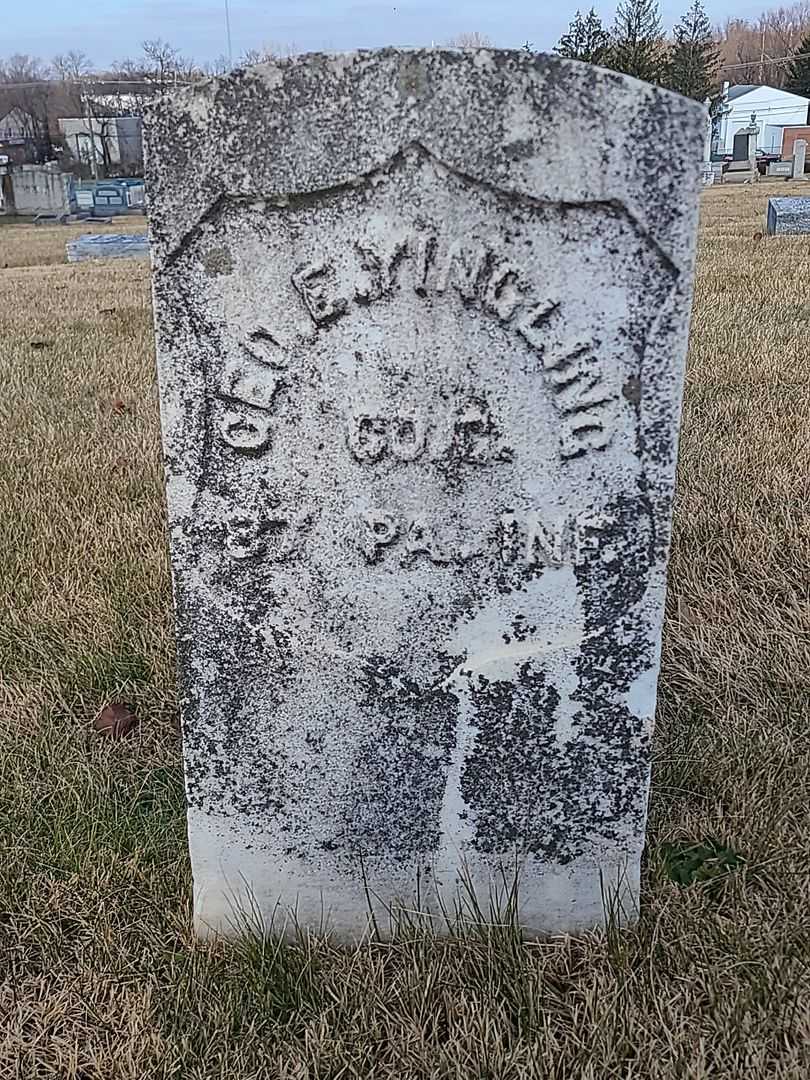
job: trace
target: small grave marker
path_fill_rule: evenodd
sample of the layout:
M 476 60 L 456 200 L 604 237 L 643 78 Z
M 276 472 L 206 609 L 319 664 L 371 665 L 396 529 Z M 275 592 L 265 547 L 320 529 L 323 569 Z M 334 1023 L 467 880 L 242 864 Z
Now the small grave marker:
M 767 167 L 767 175 L 770 177 L 790 178 L 793 173 L 793 165 L 792 161 L 780 161 L 769 163 Z
M 768 202 L 766 230 L 769 235 L 796 235 L 810 233 L 810 196 L 769 198 Z

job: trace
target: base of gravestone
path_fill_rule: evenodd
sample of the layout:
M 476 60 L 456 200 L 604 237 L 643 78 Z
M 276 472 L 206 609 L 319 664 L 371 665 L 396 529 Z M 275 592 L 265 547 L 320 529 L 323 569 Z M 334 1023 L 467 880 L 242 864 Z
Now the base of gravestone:
M 193 812 L 188 823 L 196 838 L 191 860 L 195 884 L 194 927 L 199 936 L 231 935 L 240 931 L 272 933 L 291 941 L 301 929 L 329 936 L 338 943 L 353 943 L 375 935 L 390 940 L 419 925 L 441 936 L 470 925 L 504 923 L 518 925 L 527 939 L 562 932 L 583 932 L 613 923 L 626 924 L 636 920 L 639 908 L 640 851 L 629 851 L 620 860 L 599 865 L 583 858 L 561 868 L 519 853 L 486 859 L 448 854 L 393 868 L 387 857 L 358 857 L 352 874 L 346 874 L 346 867 L 324 861 L 315 884 L 311 862 L 297 859 L 274 865 L 255 845 L 246 846 L 243 836 L 225 820 L 216 821 Z

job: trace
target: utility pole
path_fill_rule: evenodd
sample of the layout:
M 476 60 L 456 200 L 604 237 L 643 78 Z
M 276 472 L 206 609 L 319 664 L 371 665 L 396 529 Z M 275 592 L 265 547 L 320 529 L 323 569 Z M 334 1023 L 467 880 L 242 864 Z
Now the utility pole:
M 227 38 L 229 68 L 233 69 L 232 42 L 229 9 L 229 0 L 224 0 Z
M 95 137 L 93 129 L 93 123 L 91 114 L 89 96 L 85 89 L 82 94 L 82 99 L 84 107 L 84 114 L 90 142 L 90 153 L 92 177 L 94 181 L 98 179 L 98 169 L 96 155 Z
M 759 81 L 762 85 L 764 81 L 764 70 L 765 48 L 765 30 L 763 27 L 761 38 L 761 50 L 759 70 Z

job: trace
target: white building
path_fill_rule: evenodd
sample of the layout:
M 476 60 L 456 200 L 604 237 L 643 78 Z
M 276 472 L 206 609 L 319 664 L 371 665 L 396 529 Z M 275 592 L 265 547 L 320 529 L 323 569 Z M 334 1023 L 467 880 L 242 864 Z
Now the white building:
M 97 165 L 116 168 L 135 169 L 142 167 L 143 157 L 141 135 L 142 122 L 140 117 L 113 117 L 95 118 L 59 118 L 58 124 L 69 152 L 79 161 L 90 163 L 94 157 Z
M 763 85 L 745 85 L 725 86 L 723 108 L 715 120 L 713 139 L 714 153 L 719 154 L 731 154 L 733 150 L 733 140 L 736 132 L 752 123 L 752 113 L 757 114 L 754 122 L 759 128 L 756 149 L 769 153 L 779 153 L 781 149 L 783 128 L 808 124 L 808 109 L 810 102 L 807 98 L 785 90 Z

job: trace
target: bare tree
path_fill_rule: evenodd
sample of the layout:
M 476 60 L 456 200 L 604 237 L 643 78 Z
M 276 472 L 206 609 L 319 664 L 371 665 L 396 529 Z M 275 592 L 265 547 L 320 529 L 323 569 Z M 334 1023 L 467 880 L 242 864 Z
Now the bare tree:
M 154 81 L 162 89 L 181 81 L 187 81 L 199 73 L 194 61 L 183 57 L 180 51 L 161 38 L 144 41 L 142 45 L 143 60 L 142 65 L 144 75 Z
M 202 69 L 192 59 L 184 57 L 182 53 L 161 38 L 145 41 L 142 45 L 142 56 L 135 58 L 130 57 L 115 61 L 109 70 L 98 74 L 91 88 L 95 99 L 94 115 L 141 116 L 147 103 L 157 95 L 175 86 L 205 78 L 207 74 L 217 73 L 216 69 Z M 217 62 L 224 65 L 220 70 L 227 70 L 227 63 L 222 59 Z
M 117 133 L 112 118 L 142 116 L 145 108 L 151 100 L 174 87 L 203 79 L 208 72 L 161 37 L 142 41 L 140 57 L 117 60 L 110 71 L 101 73 L 85 86 L 83 110 L 88 117 L 92 144 L 100 150 L 103 166 L 108 176 L 114 169 L 110 150 Z M 227 71 L 227 63 L 221 58 L 216 64 Z M 120 162 L 132 169 L 132 163 Z
M 736 84 L 752 83 L 756 80 L 761 51 L 754 27 L 746 19 L 733 18 L 727 20 L 716 32 L 720 57 L 720 78 Z
M 38 58 L 23 54 L 13 54 L 4 61 L 0 61 L 0 79 L 7 84 L 24 84 L 34 82 L 47 81 L 51 74 L 49 67 Z
M 89 99 L 92 115 L 142 116 L 146 106 L 160 91 L 161 87 L 144 74 L 141 65 L 131 67 L 129 61 L 125 60 L 114 64 L 110 71 L 104 73 L 86 86 L 85 92 Z
M 771 56 L 784 56 L 795 50 L 810 22 L 810 3 L 805 0 L 786 7 L 780 7 L 766 12 L 760 17 L 757 27 L 761 34 L 765 32 Z
M 80 81 L 93 72 L 93 64 L 89 57 L 81 50 L 70 50 L 66 53 L 57 55 L 53 58 L 51 66 L 56 78 L 63 82 Z
M 458 48 L 491 48 L 494 44 L 490 38 L 486 35 L 476 31 L 460 33 L 446 43 L 448 46 Z
M 273 60 L 288 58 L 297 55 L 300 51 L 295 43 L 283 44 L 271 41 L 259 47 L 246 50 L 241 56 L 239 62 L 240 66 L 248 66 Z
M 50 69 L 37 58 L 24 54 L 15 54 L 0 64 L 0 117 L 12 112 L 18 116 L 26 135 L 33 143 L 35 159 L 40 162 L 51 160 L 54 156 L 49 127 L 49 103 L 51 88 Z
M 810 28 L 810 2 L 800 0 L 794 4 L 765 11 L 757 19 L 731 18 L 715 30 L 721 59 L 720 77 L 735 83 L 759 83 L 782 87 L 786 82 L 788 65 L 783 59 L 796 50 L 805 34 Z
M 257 64 L 264 63 L 275 58 L 275 54 L 266 50 L 263 46 L 258 48 L 252 48 L 245 50 L 239 59 L 239 67 L 251 66 Z
M 227 56 L 222 53 L 210 61 L 206 61 L 202 66 L 202 73 L 208 77 L 220 76 L 225 74 L 230 70 L 231 65 Z

